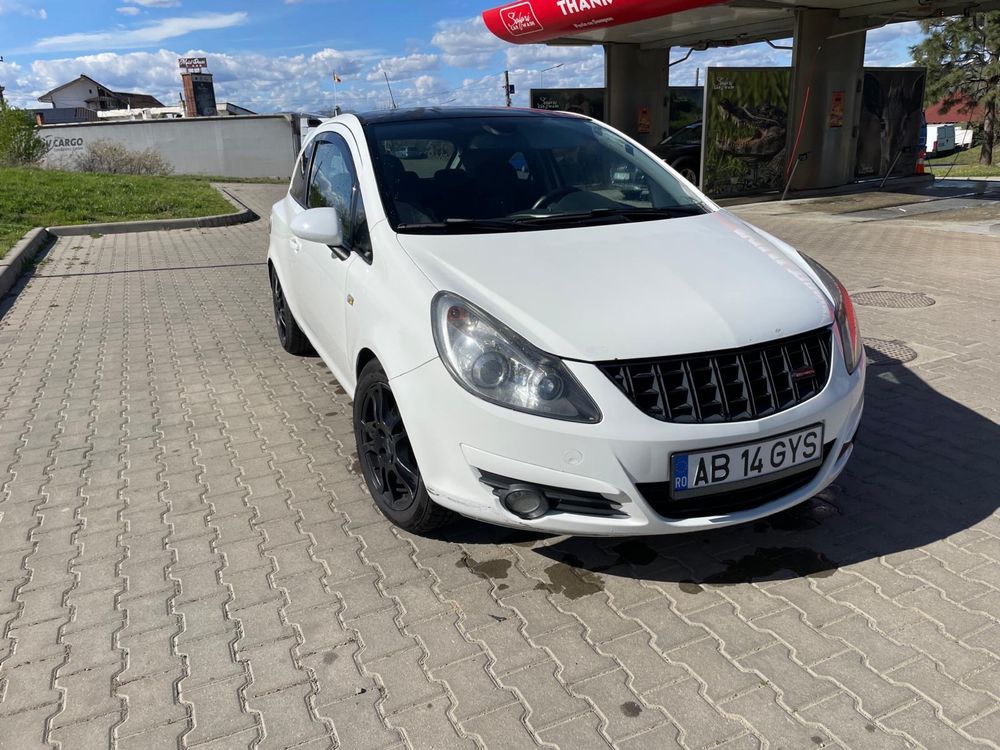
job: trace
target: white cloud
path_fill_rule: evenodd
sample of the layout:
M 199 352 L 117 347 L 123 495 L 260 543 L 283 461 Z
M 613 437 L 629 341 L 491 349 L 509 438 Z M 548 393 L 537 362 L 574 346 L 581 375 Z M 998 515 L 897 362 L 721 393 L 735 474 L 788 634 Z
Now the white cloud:
M 506 44 L 487 30 L 480 15 L 464 20 L 439 22 L 431 43 L 443 52 L 443 61 L 448 65 L 459 67 L 481 67 L 488 63 L 494 54 Z
M 38 51 L 78 50 L 95 50 L 110 47 L 120 49 L 152 46 L 165 40 L 182 36 L 197 31 L 221 29 L 239 25 L 247 21 L 249 15 L 243 11 L 225 14 L 211 13 L 196 16 L 164 18 L 138 27 L 94 32 L 79 32 L 43 38 L 34 45 Z
M 134 16 L 140 14 L 140 9 L 134 6 L 126 6 L 128 5 L 116 8 L 116 11 L 120 14 L 128 16 Z
M 48 17 L 45 8 L 36 8 L 33 3 L 20 2 L 19 0 L 0 0 L 0 15 L 7 13 L 15 13 L 45 21 Z
M 439 63 L 439 56 L 435 54 L 424 54 L 416 53 L 405 56 L 384 58 L 377 63 L 372 70 L 367 73 L 366 79 L 370 81 L 383 80 L 383 70 L 391 80 L 398 80 L 426 73 L 437 68 Z
M 217 100 L 232 102 L 262 113 L 282 111 L 325 111 L 333 108 L 332 74 L 335 69 L 345 80 L 337 87 L 341 106 L 362 110 L 389 105 L 385 84 L 366 83 L 360 73 L 369 69 L 376 56 L 372 50 L 340 50 L 328 48 L 309 55 L 268 56 L 261 54 L 239 54 L 217 53 L 202 49 L 143 51 L 92 54 L 49 60 L 34 60 L 28 69 L 9 63 L 0 65 L 9 100 L 17 107 L 40 107 L 37 97 L 57 86 L 72 80 L 83 73 L 115 90 L 131 91 L 151 94 L 167 105 L 176 104 L 181 88 L 177 57 L 206 56 L 215 81 Z M 417 102 L 418 91 L 438 90 L 445 85 L 428 78 L 392 88 L 398 99 Z

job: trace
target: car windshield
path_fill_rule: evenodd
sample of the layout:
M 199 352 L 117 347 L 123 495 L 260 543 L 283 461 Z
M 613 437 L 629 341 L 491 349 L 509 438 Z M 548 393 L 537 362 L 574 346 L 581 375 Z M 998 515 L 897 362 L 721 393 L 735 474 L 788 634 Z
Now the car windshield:
M 658 159 L 651 158 L 610 129 L 594 121 L 564 116 L 525 115 L 453 117 L 371 123 L 367 129 L 383 204 L 393 229 L 402 232 L 456 232 L 511 231 L 602 223 L 664 219 L 708 212 L 705 202 L 667 170 Z

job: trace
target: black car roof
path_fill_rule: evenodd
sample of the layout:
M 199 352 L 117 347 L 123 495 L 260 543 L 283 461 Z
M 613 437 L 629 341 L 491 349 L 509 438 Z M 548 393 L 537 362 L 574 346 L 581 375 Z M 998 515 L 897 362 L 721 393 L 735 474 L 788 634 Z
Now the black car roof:
M 375 111 L 355 114 L 363 126 L 375 123 L 458 118 L 507 117 L 515 116 L 522 117 L 568 117 L 579 118 L 580 116 L 572 113 L 550 110 L 541 110 L 525 108 L 489 107 L 418 107 Z

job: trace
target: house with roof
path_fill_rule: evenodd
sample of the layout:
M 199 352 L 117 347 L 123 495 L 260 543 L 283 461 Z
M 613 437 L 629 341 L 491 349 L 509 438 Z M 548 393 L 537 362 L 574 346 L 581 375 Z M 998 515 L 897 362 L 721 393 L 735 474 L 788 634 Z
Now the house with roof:
M 123 110 L 161 108 L 165 106 L 152 95 L 142 93 L 115 91 L 86 75 L 81 74 L 77 79 L 61 85 L 45 93 L 37 99 L 41 102 L 51 104 L 51 109 L 40 108 L 32 110 L 40 124 L 50 124 L 70 122 L 81 122 L 97 119 L 97 113 L 113 110 Z

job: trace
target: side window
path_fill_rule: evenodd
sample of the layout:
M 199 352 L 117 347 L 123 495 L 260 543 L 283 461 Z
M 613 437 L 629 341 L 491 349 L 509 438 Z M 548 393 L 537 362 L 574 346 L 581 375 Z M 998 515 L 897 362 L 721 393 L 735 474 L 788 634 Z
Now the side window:
M 331 207 L 337 210 L 342 225 L 345 247 L 355 251 L 367 259 L 371 258 L 371 245 L 366 216 L 350 151 L 343 139 L 335 135 L 327 135 L 316 147 L 308 193 L 308 208 Z
M 335 140 L 325 140 L 317 143 L 309 187 L 307 208 L 326 207 L 336 208 L 340 218 L 346 244 L 350 243 L 352 224 L 351 209 L 355 179 L 349 152 L 343 141 L 338 138 Z
M 370 263 L 372 259 L 372 248 L 365 210 L 360 190 L 356 188 L 353 214 L 353 224 L 352 249 L 357 252 Z
M 308 178 L 310 162 L 314 148 L 314 141 L 310 141 L 302 153 L 294 168 L 290 190 L 290 194 L 294 200 L 302 206 L 306 206 L 306 186 L 308 182 Z

